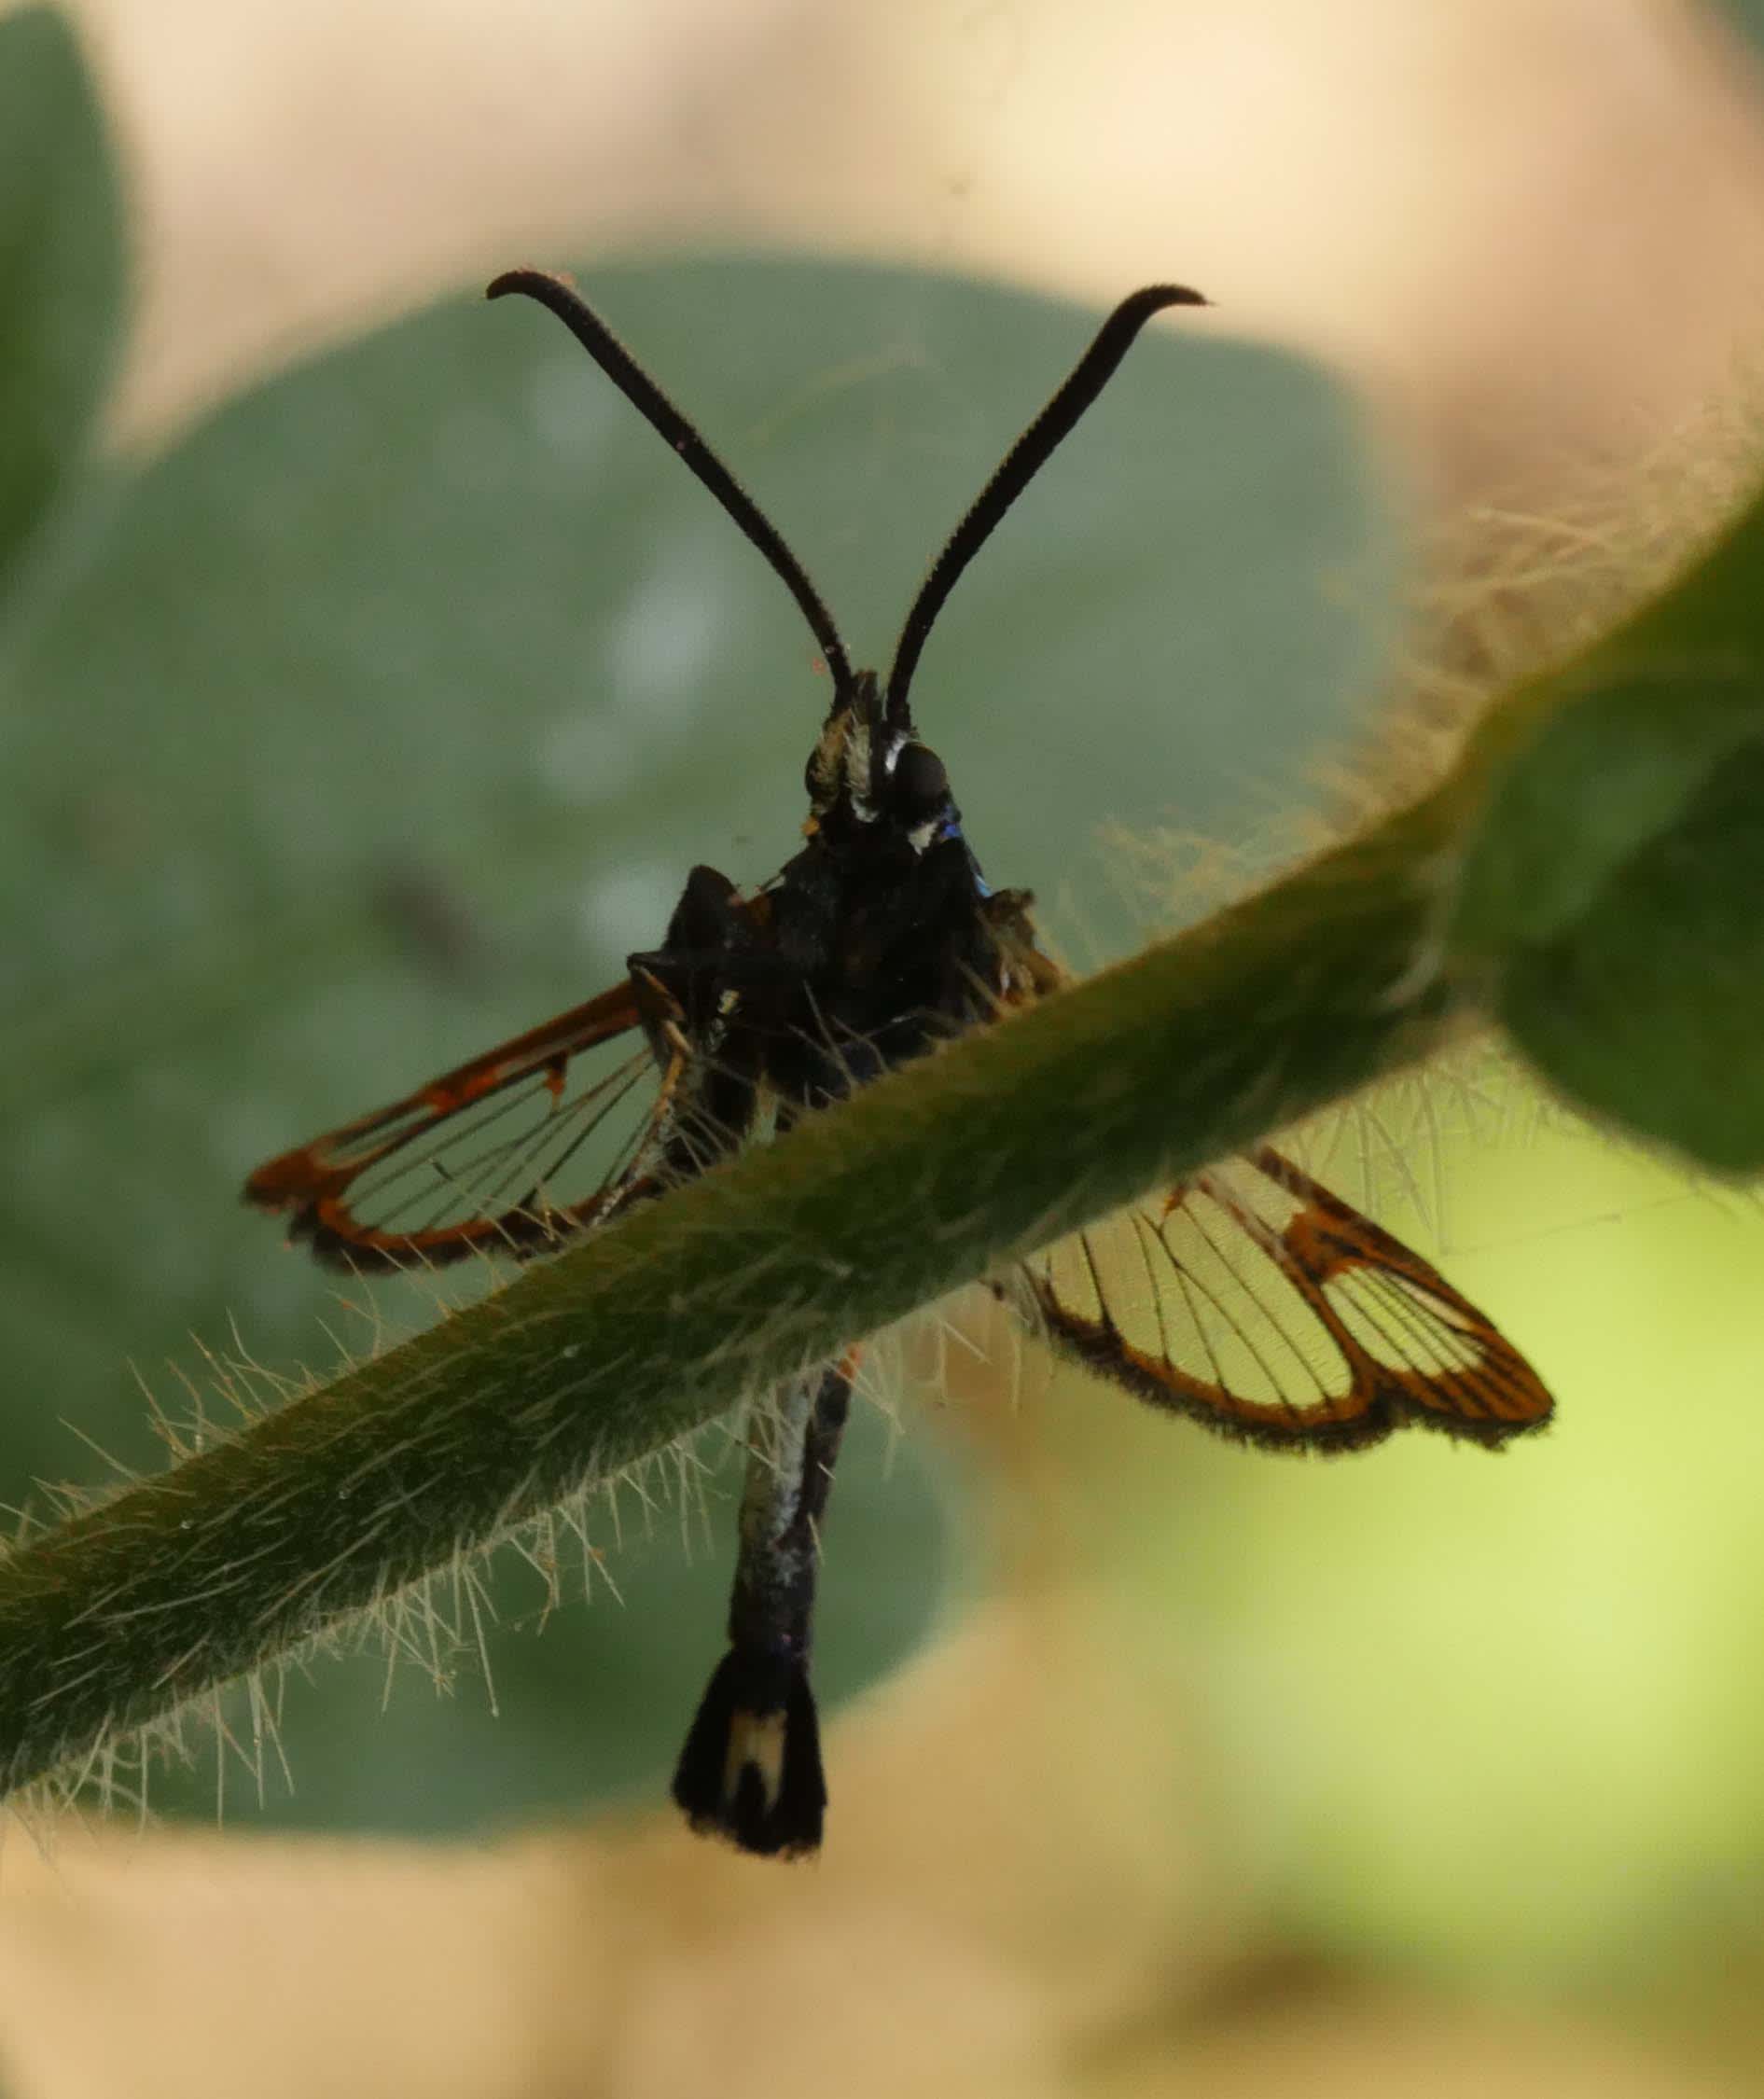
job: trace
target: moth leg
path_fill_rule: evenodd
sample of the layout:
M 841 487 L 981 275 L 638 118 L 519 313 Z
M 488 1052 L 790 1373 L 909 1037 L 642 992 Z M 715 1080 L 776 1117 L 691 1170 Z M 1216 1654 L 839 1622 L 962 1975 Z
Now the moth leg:
M 672 1792 L 693 1828 L 759 1856 L 801 1856 L 820 1847 L 826 1795 L 819 1747 L 816 1708 L 809 1676 L 820 1531 L 846 1421 L 857 1356 L 852 1352 L 785 1387 L 775 1407 L 753 1425 L 740 1520 L 740 1545 L 729 1620 L 729 1648 L 711 1678 L 679 1758 Z

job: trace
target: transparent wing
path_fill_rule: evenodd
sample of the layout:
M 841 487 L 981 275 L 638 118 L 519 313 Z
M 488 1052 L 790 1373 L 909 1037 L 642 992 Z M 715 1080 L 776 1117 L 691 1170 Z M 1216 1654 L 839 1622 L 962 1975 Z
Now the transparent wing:
M 1018 1280 L 1031 1317 L 1050 1341 L 1152 1404 L 1182 1411 L 1227 1437 L 1269 1446 L 1335 1450 L 1363 1447 L 1408 1422 L 1491 1446 L 1548 1422 L 1553 1402 L 1535 1371 L 1483 1314 L 1428 1263 L 1271 1149 L 1262 1148 L 1181 1184 L 1160 1203 L 1134 1207 L 1057 1244 L 1021 1267 Z
M 643 1021 L 638 986 L 628 981 L 429 1082 L 415 1092 L 268 1162 L 249 1176 L 243 1197 L 260 1209 L 288 1214 L 290 1232 L 328 1265 L 358 1270 L 442 1264 L 481 1250 L 523 1257 L 546 1250 L 646 1190 L 660 1166 L 685 1050 L 684 1037 L 671 1064 L 659 1063 L 646 1040 L 633 1050 L 631 1037 Z

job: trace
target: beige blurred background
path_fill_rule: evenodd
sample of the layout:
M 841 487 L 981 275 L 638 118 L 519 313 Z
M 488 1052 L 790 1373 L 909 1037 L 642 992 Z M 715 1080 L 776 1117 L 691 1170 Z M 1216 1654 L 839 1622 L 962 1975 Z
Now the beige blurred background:
M 382 0 L 368 9 L 333 0 L 89 0 L 76 9 L 126 142 L 141 223 L 139 320 L 116 422 L 122 441 L 148 444 L 252 373 L 509 262 L 670 245 L 811 245 L 997 277 L 1104 302 L 1141 280 L 1173 274 L 1205 286 L 1224 326 L 1305 348 L 1350 375 L 1385 412 L 1395 456 L 1442 516 L 1484 495 L 1539 515 L 1581 495 L 1591 461 L 1611 501 L 1656 482 L 1661 446 L 1751 366 L 1764 259 L 1764 124 L 1752 59 L 1714 11 L 1663 0 L 1127 0 L 796 4 L 784 0 Z M 653 1823 L 463 1852 L 215 1837 L 61 1836 L 47 1860 L 14 1830 L 0 1858 L 0 2057 L 20 2094 L 419 2092 L 429 2095 L 958 2092 L 1597 2092 L 1619 2098 L 1756 2091 L 1764 2041 L 1733 2009 L 1640 2035 L 1605 2010 L 1452 1999 L 1383 1977 L 1283 1967 L 1278 1930 L 1208 1865 L 1206 1830 L 1171 1820 L 1185 1751 L 1161 1703 L 1098 1649 L 1082 1574 L 1087 1511 L 1027 1418 L 1001 1440 L 997 1599 L 840 1725 L 840 1843 L 813 1870 L 757 1872 Z
M 132 149 L 146 231 L 140 327 L 120 417 L 133 434 L 184 415 L 249 369 L 519 257 L 676 243 L 800 244 L 967 270 L 1107 302 L 1126 285 L 1167 272 L 1205 286 L 1233 327 L 1293 343 L 1337 362 L 1412 416 L 1424 461 L 1447 484 L 1673 417 L 1726 373 L 1757 310 L 1764 166 L 1753 61 L 1711 9 L 1670 0 L 1491 0 L 1418 7 L 1402 0 L 1107 0 L 1078 9 L 1049 0 L 807 6 L 763 0 L 566 6 L 559 0 L 396 0 L 241 7 L 212 0 L 89 0 L 77 8 Z

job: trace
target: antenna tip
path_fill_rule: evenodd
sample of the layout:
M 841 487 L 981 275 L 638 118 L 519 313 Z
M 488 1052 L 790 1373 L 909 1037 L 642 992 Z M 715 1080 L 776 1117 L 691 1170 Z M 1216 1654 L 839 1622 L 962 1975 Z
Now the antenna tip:
M 570 290 L 570 280 L 559 273 L 547 272 L 534 268 L 517 268 L 497 275 L 487 286 L 484 295 L 486 300 L 493 300 L 511 294 L 522 294 L 542 299 L 559 289 Z

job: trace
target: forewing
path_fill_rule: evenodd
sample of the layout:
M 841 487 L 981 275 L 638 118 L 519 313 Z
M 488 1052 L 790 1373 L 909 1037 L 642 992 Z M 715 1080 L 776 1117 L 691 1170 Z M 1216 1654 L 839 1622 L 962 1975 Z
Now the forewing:
M 636 984 L 630 980 L 430 1082 L 411 1094 L 264 1164 L 246 1182 L 245 1200 L 262 1209 L 288 1214 L 291 1237 L 308 1240 L 316 1258 L 331 1266 L 367 1270 L 445 1263 L 480 1251 L 527 1257 L 597 1221 L 640 1190 L 655 1165 L 667 1126 L 677 1071 L 659 1063 L 646 1040 L 632 1037 L 642 1019 Z
M 1263 1148 L 1180 1184 L 1162 1202 L 1137 1206 L 1056 1244 L 1021 1270 L 1033 1314 L 1049 1340 L 1151 1403 L 1184 1412 L 1223 1435 L 1264 1445 L 1330 1450 L 1361 1447 L 1410 1422 L 1490 1446 L 1548 1422 L 1553 1402 L 1530 1365 L 1433 1266 L 1271 1149 Z

